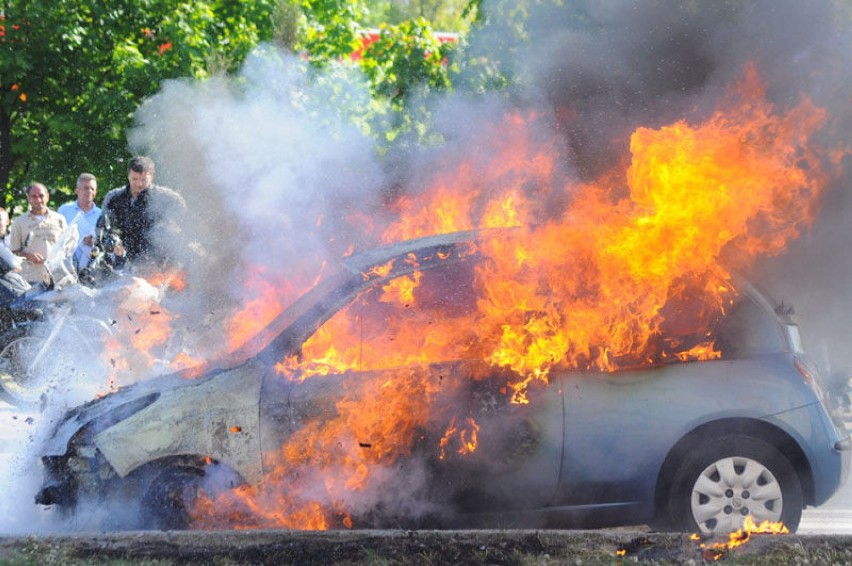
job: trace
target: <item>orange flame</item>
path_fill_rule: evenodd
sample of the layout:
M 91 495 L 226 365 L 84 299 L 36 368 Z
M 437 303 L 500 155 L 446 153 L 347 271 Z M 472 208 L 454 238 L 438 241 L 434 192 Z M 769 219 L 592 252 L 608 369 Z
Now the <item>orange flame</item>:
M 789 529 L 781 522 L 772 522 L 768 520 L 764 520 L 760 524 L 756 524 L 752 516 L 749 515 L 744 518 L 743 526 L 739 529 L 729 534 L 728 540 L 724 542 L 712 543 L 711 544 L 701 543 L 700 548 L 708 551 L 713 560 L 719 560 L 722 555 L 721 550 L 729 550 L 745 544 L 750 540 L 752 534 L 770 534 L 774 535 L 785 534 L 789 534 Z M 699 536 L 693 534 L 690 538 L 693 540 L 700 540 Z
M 195 509 L 193 526 L 204 528 L 222 527 L 221 521 L 246 528 L 279 527 L 307 529 L 322 529 L 351 526 L 351 517 L 335 499 L 346 499 L 346 495 L 376 488 L 383 475 L 375 473 L 378 469 L 390 467 L 402 455 L 408 454 L 417 433 L 417 426 L 429 417 L 428 399 L 438 391 L 421 372 L 399 372 L 390 379 L 382 378 L 345 381 L 346 395 L 327 404 L 321 419 L 312 421 L 292 435 L 279 452 L 266 455 L 265 463 L 272 471 L 262 485 L 238 488 L 220 495 L 214 499 L 204 498 Z M 312 499 L 316 493 L 322 493 L 333 502 L 326 508 Z M 289 485 L 287 491 L 279 488 L 283 485 Z M 323 400 L 318 400 L 318 406 L 323 406 Z
M 143 276 L 150 284 L 156 287 L 161 287 L 168 288 L 173 291 L 183 291 L 186 287 L 186 274 L 178 269 L 166 272 L 159 272 L 147 273 Z
M 517 232 L 512 237 L 489 240 L 483 245 L 490 260 L 481 271 L 480 340 L 496 345 L 488 359 L 495 365 L 511 368 L 527 380 L 545 379 L 551 366 L 559 364 L 606 371 L 673 357 L 684 360 L 719 357 L 710 340 L 700 344 L 688 344 L 681 339 L 711 327 L 732 298 L 728 272 L 720 266 L 720 260 L 742 266 L 759 254 L 775 254 L 814 220 L 814 201 L 825 185 L 818 157 L 803 144 L 824 120 L 824 112 L 805 101 L 786 115 L 773 115 L 771 105 L 759 99 L 748 99 L 738 107 L 714 113 L 706 122 L 693 128 L 683 121 L 657 130 L 639 128 L 631 138 L 632 161 L 626 175 L 629 197 L 613 201 L 611 189 L 593 184 L 578 187 L 564 220 Z M 749 73 L 742 90 L 753 93 L 755 78 Z M 674 344 L 686 346 L 677 351 L 667 351 Z M 677 313 L 687 305 L 693 313 Z M 659 342 L 664 334 L 669 343 Z
M 204 366 L 183 351 L 177 353 L 172 360 L 166 358 L 166 347 L 172 335 L 175 318 L 170 312 L 159 304 L 160 293 L 149 280 L 138 277 L 134 277 L 128 280 L 128 285 L 121 288 L 114 315 L 115 319 L 112 329 L 113 333 L 104 346 L 102 357 L 110 370 L 108 381 L 109 389 L 128 384 L 148 376 L 149 371 L 157 362 L 165 369 L 178 369 L 196 365 L 199 372 Z M 171 276 L 166 275 L 158 279 L 155 273 L 153 281 L 159 281 L 161 286 L 167 286 Z
M 296 266 L 286 274 L 271 274 L 265 266 L 253 264 L 246 269 L 246 280 L 243 286 L 244 296 L 244 303 L 224 324 L 229 339 L 225 349 L 228 352 L 234 351 L 256 335 L 302 292 L 314 285 L 320 280 L 326 266 L 325 262 L 318 261 L 319 274 L 309 281 L 303 274 L 311 270 L 307 267 L 301 270 Z M 314 265 L 313 258 L 304 258 L 305 266 Z
M 441 440 L 439 444 L 440 448 L 440 454 L 439 459 L 444 460 L 446 457 L 446 451 L 454 436 L 458 437 L 458 446 L 457 453 L 461 455 L 471 454 L 476 451 L 478 443 L 478 434 L 480 427 L 473 418 L 466 419 L 467 428 L 459 428 L 454 417 Z
M 282 298 L 288 295 L 286 282 L 272 283 L 265 278 L 265 269 L 261 266 L 256 265 L 249 268 L 250 275 L 248 280 L 250 285 L 246 290 L 247 295 L 252 298 L 247 299 L 241 310 L 232 315 L 227 323 L 228 349 L 233 350 L 252 337 L 272 320 L 283 308 Z
M 715 343 L 714 330 L 736 297 L 728 269 L 746 267 L 757 255 L 781 253 L 785 244 L 810 226 L 828 176 L 823 170 L 823 152 L 808 142 L 827 116 L 807 100 L 782 113 L 765 100 L 755 70 L 749 67 L 735 95 L 699 124 L 682 121 L 655 129 L 638 127 L 629 140 L 630 166 L 585 183 L 557 181 L 558 140 L 535 130 L 538 115 L 511 114 L 498 127 L 500 135 L 484 135 L 483 151 L 490 158 L 440 166 L 433 184 L 420 194 L 398 196 L 388 205 L 400 218 L 380 236 L 385 242 L 475 228 L 513 228 L 483 234 L 474 250 L 486 260 L 453 275 L 468 284 L 474 296 L 443 295 L 433 270 L 420 270 L 428 258 L 408 256 L 404 277 L 380 281 L 398 268 L 393 261 L 362 274 L 364 281 L 381 280 L 328 320 L 302 345 L 301 352 L 277 363 L 276 372 L 297 383 L 318 376 L 359 372 L 329 399 L 314 400 L 321 418 L 306 419 L 279 450 L 265 454 L 264 465 L 270 470 L 261 486 L 241 488 L 198 503 L 194 525 L 323 529 L 352 525 L 352 495 L 377 490 L 386 469 L 423 440 L 417 431 L 433 418 L 434 382 L 429 366 L 447 360 L 478 359 L 518 377 L 506 388 L 514 403 L 527 403 L 527 388 L 536 381 L 545 384 L 553 367 L 608 371 L 656 364 L 716 359 L 724 355 Z M 479 425 L 470 418 L 462 427 L 454 421 L 428 449 L 438 459 L 476 451 Z

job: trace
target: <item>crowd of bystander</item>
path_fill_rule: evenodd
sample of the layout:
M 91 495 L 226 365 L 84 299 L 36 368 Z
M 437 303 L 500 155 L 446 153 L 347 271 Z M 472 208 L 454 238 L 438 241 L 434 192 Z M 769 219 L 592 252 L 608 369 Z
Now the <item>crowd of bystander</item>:
M 10 221 L 8 212 L 0 207 L 0 305 L 7 305 L 31 286 L 43 282 L 50 282 L 45 264 L 56 245 L 61 244 L 68 229 L 76 230 L 76 247 L 73 251 L 73 266 L 79 271 L 88 267 L 99 238 L 109 232 L 116 243 L 110 250 L 111 263 L 118 267 L 167 266 L 172 260 L 166 238 L 180 227 L 187 209 L 185 201 L 177 192 L 154 183 L 155 165 L 149 157 L 140 156 L 130 159 L 127 171 L 128 183 L 110 191 L 104 196 L 101 206 L 97 205 L 97 178 L 91 173 L 80 173 L 75 187 L 76 199 L 63 204 L 56 211 L 49 209 L 50 192 L 44 184 L 35 181 L 24 188 L 30 209 Z

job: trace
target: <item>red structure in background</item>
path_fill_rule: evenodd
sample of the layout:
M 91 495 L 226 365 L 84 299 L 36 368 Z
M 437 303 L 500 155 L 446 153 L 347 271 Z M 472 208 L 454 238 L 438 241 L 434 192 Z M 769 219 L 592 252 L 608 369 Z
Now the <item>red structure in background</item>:
M 363 51 L 379 39 L 381 31 L 377 29 L 369 29 L 362 39 L 362 44 L 361 48 L 352 53 L 350 57 L 353 61 L 357 61 L 361 59 Z M 458 42 L 459 34 L 454 32 L 441 32 L 437 31 L 433 33 L 441 44 L 448 43 Z

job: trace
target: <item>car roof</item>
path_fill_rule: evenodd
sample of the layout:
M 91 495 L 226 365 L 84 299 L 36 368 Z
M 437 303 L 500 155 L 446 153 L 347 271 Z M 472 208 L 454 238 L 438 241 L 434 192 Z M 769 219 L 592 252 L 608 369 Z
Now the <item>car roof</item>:
M 461 243 L 473 242 L 484 235 L 498 231 L 496 230 L 470 230 L 430 236 L 394 243 L 355 253 L 345 258 L 342 262 L 343 266 L 352 273 L 364 273 L 376 266 L 386 263 L 395 258 L 404 256 L 410 253 L 447 246 L 451 246 Z

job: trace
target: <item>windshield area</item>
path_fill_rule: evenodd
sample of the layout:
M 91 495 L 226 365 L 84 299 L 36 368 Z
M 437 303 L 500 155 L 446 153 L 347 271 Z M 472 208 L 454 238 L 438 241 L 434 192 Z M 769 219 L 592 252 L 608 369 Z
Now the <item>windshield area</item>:
M 337 273 L 324 279 L 304 294 L 291 305 L 286 308 L 258 333 L 228 355 L 227 359 L 230 365 L 242 363 L 257 355 L 266 349 L 289 328 L 308 313 L 316 309 L 318 304 L 335 291 L 345 286 L 353 279 L 353 275 L 345 271 L 340 271 Z

